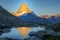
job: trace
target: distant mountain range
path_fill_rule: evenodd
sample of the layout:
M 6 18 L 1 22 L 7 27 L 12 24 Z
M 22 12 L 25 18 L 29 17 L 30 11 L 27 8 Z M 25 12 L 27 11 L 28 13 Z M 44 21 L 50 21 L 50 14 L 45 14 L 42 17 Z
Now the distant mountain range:
M 57 16 L 56 14 L 55 16 L 53 15 L 54 16 L 45 15 L 41 17 L 38 16 L 32 11 L 27 7 L 26 3 L 24 3 L 20 6 L 22 7 L 19 7 L 18 11 L 14 13 L 12 13 L 13 15 L 17 17 L 17 18 L 22 20 L 23 21 L 25 22 L 23 23 L 30 23 L 28 24 L 33 23 L 35 23 L 35 25 L 38 24 L 53 24 L 60 23 L 60 15 Z
M 16 16 L 19 18 L 24 21 L 29 22 L 33 22 L 31 23 L 35 22 L 33 23 L 44 24 L 53 24 L 60 23 L 60 16 L 58 17 L 54 16 L 50 16 L 40 17 L 36 15 L 32 10 L 31 13 L 25 13 L 21 16 Z
M 15 13 L 10 14 L 12 13 L 10 13 L 2 7 L 0 5 L 0 25 L 9 25 L 7 24 L 15 26 L 14 25 L 16 26 L 21 25 L 32 25 L 30 24 L 34 25 L 45 24 L 51 24 L 49 25 L 54 24 L 60 23 L 60 16 L 59 15 L 55 16 L 53 16 L 45 15 L 41 17 L 37 16 L 34 12 L 29 9 L 25 3 L 23 3 L 21 7 L 22 8 L 18 8 L 20 9 Z

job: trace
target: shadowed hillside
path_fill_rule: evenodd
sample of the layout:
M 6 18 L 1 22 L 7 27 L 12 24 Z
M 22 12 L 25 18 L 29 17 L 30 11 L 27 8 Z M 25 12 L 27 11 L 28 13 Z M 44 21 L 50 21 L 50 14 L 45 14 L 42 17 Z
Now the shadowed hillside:
M 21 20 L 11 14 L 6 10 L 2 7 L 0 5 L 0 34 L 4 33 L 5 32 L 9 32 L 10 30 L 9 31 L 10 28 L 19 26 L 21 22 Z

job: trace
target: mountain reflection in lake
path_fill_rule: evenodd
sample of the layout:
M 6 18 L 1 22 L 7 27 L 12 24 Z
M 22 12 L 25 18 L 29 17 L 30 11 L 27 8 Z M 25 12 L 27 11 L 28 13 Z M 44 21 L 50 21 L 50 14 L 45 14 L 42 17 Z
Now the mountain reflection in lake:
M 29 32 L 33 31 L 37 32 L 35 31 L 44 30 L 45 30 L 45 27 L 21 27 L 17 28 L 13 28 L 12 27 L 11 32 L 2 34 L 0 37 L 6 37 L 11 38 L 22 39 L 22 37 L 25 38 L 23 37 L 28 37 Z
M 25 38 L 28 33 L 30 32 L 31 28 L 29 27 L 19 27 L 18 30 L 22 37 Z

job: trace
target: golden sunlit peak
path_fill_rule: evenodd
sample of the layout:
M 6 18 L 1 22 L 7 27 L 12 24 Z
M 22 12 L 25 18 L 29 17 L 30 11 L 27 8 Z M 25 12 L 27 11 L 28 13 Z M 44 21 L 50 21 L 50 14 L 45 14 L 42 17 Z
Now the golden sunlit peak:
M 28 5 L 24 2 L 19 8 L 17 12 L 12 14 L 16 16 L 21 16 L 25 13 L 30 13 L 32 11 L 26 6 Z
M 17 12 L 17 15 L 21 15 L 25 13 L 30 13 L 32 11 L 26 6 L 28 5 L 24 2 L 20 7 Z
M 26 12 L 28 13 L 31 12 L 29 8 L 28 8 L 26 3 L 24 2 L 20 7 L 17 12 L 17 13 Z

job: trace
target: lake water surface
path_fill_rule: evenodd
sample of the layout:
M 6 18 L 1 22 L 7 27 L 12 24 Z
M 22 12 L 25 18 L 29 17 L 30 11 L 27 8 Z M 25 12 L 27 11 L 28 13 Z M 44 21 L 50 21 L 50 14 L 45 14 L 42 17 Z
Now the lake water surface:
M 44 30 L 45 30 L 45 27 L 20 27 L 18 28 L 13 28 L 12 27 L 11 32 L 2 34 L 0 37 L 5 37 L 14 38 L 21 39 L 26 37 L 30 37 L 28 36 L 29 32 L 33 31 L 37 32 L 35 31 Z

